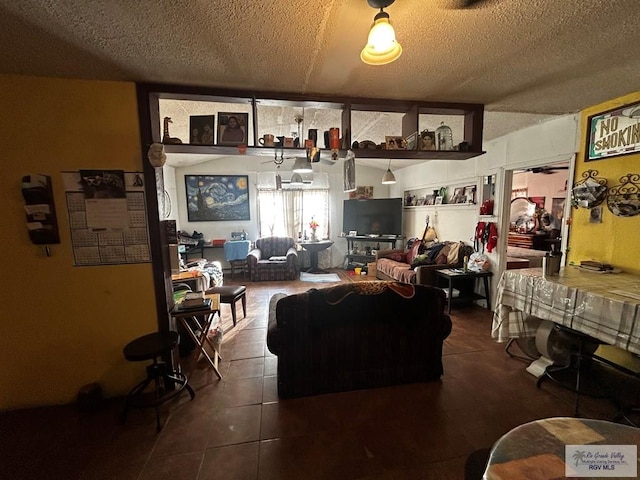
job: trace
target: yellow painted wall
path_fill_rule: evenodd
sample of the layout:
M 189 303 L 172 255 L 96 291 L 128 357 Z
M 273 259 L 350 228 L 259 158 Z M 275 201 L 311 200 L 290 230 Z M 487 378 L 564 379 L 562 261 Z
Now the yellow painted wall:
M 135 87 L 132 83 L 68 80 L 6 75 L 0 75 L 0 138 L 2 149 L 0 164 L 0 201 L 2 208 L 0 298 L 2 317 L 0 324 L 0 410 L 73 402 L 80 387 L 91 382 L 99 382 L 107 396 L 125 394 L 144 374 L 144 364 L 126 362 L 122 355 L 122 347 L 129 341 L 142 334 L 157 330 L 151 264 L 86 267 L 74 267 L 61 171 L 100 168 L 133 171 L 142 169 Z M 22 175 L 41 173 L 52 177 L 61 241 L 52 247 L 52 257 L 45 257 L 43 248 L 30 243 L 25 224 L 24 203 L 20 191 Z
M 603 207 L 602 223 L 589 223 L 589 210 L 584 208 L 574 209 L 572 213 L 572 222 L 569 240 L 569 249 L 568 261 L 578 263 L 583 260 L 596 260 L 609 263 L 628 272 L 640 274 L 640 215 L 633 217 L 619 217 L 612 214 L 604 202 Z M 607 178 L 609 188 L 620 183 L 620 177 L 629 173 L 640 174 L 640 154 L 629 155 L 588 162 L 584 162 L 586 139 L 588 128 L 587 120 L 589 116 L 632 103 L 640 101 L 640 92 L 636 92 L 592 107 L 582 112 L 581 150 L 577 156 L 575 182 L 582 180 L 582 173 L 590 169 L 597 170 L 600 177 Z

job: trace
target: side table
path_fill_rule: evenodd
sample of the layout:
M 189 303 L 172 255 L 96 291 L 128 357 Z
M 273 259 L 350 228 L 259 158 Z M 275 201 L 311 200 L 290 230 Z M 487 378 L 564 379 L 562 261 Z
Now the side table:
M 219 314 L 220 294 L 206 294 L 205 297 L 211 299 L 211 306 L 200 307 L 189 309 L 182 309 L 178 303 L 171 312 L 171 316 L 180 322 L 186 331 L 195 343 L 201 355 L 204 356 L 220 380 L 222 376 L 218 368 L 220 357 L 219 353 L 208 337 L 207 334 L 212 324 L 215 314 Z M 212 356 L 209 355 L 204 347 L 206 342 L 212 350 Z
M 487 305 L 487 309 L 491 309 L 490 302 L 490 296 L 489 279 L 492 275 L 492 272 L 484 271 L 475 271 L 459 269 L 442 269 L 435 272 L 436 277 L 442 278 L 447 281 L 448 289 L 447 295 L 448 309 L 447 313 L 451 314 L 451 306 L 454 301 L 460 302 L 472 300 L 485 300 Z M 473 292 L 461 293 L 459 297 L 453 299 L 453 286 L 463 280 L 474 280 L 482 278 L 484 289 L 484 296 Z
M 310 260 L 310 267 L 307 271 L 307 273 L 327 273 L 326 271 L 319 268 L 318 263 L 318 253 L 332 246 L 334 242 L 330 240 L 320 240 L 322 241 L 313 242 L 309 241 L 299 242 L 302 247 L 309 252 Z

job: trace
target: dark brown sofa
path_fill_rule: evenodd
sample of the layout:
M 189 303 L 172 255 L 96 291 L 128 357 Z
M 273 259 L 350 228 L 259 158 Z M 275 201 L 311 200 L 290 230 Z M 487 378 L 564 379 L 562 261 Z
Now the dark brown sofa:
M 270 301 L 267 341 L 268 349 L 278 357 L 278 394 L 284 398 L 426 381 L 438 379 L 442 374 L 442 344 L 451 331 L 451 319 L 444 313 L 445 295 L 440 289 L 426 286 L 404 284 L 397 282 L 356 282 L 323 289 L 313 289 L 296 295 L 275 294 Z
M 463 265 L 464 256 L 469 257 L 474 251 L 473 247 L 467 245 L 463 242 L 440 242 L 454 246 L 458 243 L 457 249 L 453 259 L 443 262 L 437 259 L 437 263 L 423 264 L 411 268 L 411 264 L 406 262 L 405 257 L 408 251 L 400 249 L 379 250 L 376 255 L 376 278 L 383 280 L 425 285 L 435 286 L 436 282 L 435 271 L 439 269 L 452 268 L 461 268 Z

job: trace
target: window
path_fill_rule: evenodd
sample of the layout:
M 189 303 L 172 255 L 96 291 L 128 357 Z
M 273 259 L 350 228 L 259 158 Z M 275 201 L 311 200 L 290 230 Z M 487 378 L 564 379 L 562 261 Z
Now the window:
M 297 239 L 301 235 L 310 235 L 309 223 L 313 218 L 319 225 L 316 233 L 320 239 L 329 238 L 329 192 L 325 189 L 291 190 L 259 189 L 257 197 L 258 207 L 259 237 L 272 236 L 289 236 Z

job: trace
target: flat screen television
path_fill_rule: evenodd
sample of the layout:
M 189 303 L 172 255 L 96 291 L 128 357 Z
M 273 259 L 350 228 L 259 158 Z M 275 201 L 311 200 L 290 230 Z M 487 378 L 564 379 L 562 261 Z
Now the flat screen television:
M 344 200 L 343 219 L 343 231 L 347 234 L 352 231 L 356 231 L 358 235 L 402 235 L 402 198 L 390 198 L 388 199 L 374 199 L 360 200 L 356 199 Z

